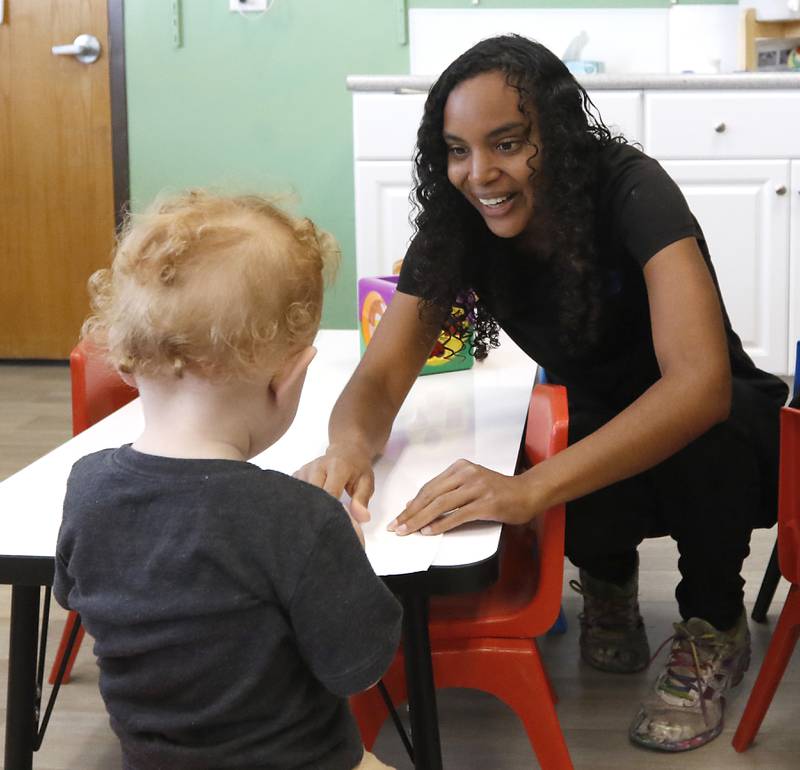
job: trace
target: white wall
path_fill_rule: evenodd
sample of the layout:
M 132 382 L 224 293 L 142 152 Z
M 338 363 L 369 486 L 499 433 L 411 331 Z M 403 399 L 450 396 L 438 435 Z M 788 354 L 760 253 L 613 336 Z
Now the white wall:
M 581 58 L 604 61 L 606 74 L 636 73 L 729 72 L 736 70 L 739 10 L 737 5 L 675 6 L 670 8 L 580 9 L 411 9 L 409 16 L 410 67 L 412 74 L 438 74 L 457 56 L 479 40 L 498 34 L 514 32 L 536 39 L 561 57 L 572 39 L 585 30 L 590 35 Z

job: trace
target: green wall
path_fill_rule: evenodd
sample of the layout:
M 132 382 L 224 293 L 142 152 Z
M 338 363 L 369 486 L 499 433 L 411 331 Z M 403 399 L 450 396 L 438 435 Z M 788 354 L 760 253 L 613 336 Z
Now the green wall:
M 170 3 L 165 0 L 129 0 L 125 5 L 126 59 L 132 204 L 135 210 L 147 204 L 162 188 L 177 190 L 190 186 L 212 186 L 228 192 L 294 193 L 294 212 L 308 216 L 337 237 L 344 253 L 337 285 L 327 294 L 323 324 L 329 328 L 355 327 L 355 241 L 351 95 L 344 86 L 347 74 L 408 73 L 408 47 L 399 43 L 396 0 L 277 0 L 265 16 L 244 18 L 227 10 L 227 0 L 182 0 L 182 47 L 174 47 Z

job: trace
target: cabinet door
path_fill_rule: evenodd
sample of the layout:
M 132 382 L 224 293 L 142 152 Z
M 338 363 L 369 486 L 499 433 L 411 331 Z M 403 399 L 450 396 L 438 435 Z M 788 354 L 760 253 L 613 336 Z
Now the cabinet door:
M 790 214 L 791 220 L 790 233 L 789 302 L 789 365 L 788 370 L 791 375 L 795 372 L 796 363 L 795 359 L 797 342 L 800 338 L 800 161 L 792 162 L 790 194 Z
M 662 164 L 681 188 L 706 237 L 725 303 L 734 330 L 740 335 L 745 349 L 759 367 L 775 373 L 785 374 L 788 370 L 787 342 L 788 330 L 789 234 L 789 161 L 669 161 Z
M 356 258 L 356 274 L 360 277 L 391 274 L 393 264 L 405 255 L 413 230 L 410 220 L 411 208 L 409 197 L 412 185 L 412 161 L 385 160 L 381 161 L 357 161 L 355 165 Z

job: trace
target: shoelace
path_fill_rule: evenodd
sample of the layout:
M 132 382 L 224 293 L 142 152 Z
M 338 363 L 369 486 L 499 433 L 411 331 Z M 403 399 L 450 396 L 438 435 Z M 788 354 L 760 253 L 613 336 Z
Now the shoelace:
M 671 681 L 677 682 L 679 689 L 688 692 L 693 690 L 697 692 L 706 726 L 710 726 L 706 702 L 704 682 L 701 672 L 701 666 L 697 646 L 698 642 L 708 644 L 716 648 L 723 646 L 714 635 L 709 633 L 698 635 L 693 635 L 683 628 L 664 640 L 651 658 L 649 664 L 653 662 L 668 642 L 674 642 L 666 668 L 665 681 L 669 683 Z M 688 652 L 693 669 L 694 677 L 678 673 L 677 667 L 686 668 Z M 688 650 L 684 647 L 683 642 L 688 646 Z M 679 697 L 685 697 L 679 692 Z
M 592 628 L 598 627 L 621 626 L 627 625 L 632 621 L 630 608 L 623 605 L 623 600 L 616 598 L 605 598 L 587 594 L 579 581 L 572 579 L 568 584 L 570 588 L 580 595 L 591 600 L 592 604 L 592 612 L 588 614 L 584 611 L 579 614 L 579 619 L 583 620 Z

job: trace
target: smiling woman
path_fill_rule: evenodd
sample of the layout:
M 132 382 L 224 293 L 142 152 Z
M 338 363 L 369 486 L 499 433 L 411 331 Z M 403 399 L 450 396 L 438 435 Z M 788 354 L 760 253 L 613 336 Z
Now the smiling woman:
M 597 174 L 598 150 L 621 139 L 614 140 L 583 89 L 549 50 L 522 38 L 504 37 L 486 41 L 452 63 L 432 87 L 418 134 L 418 147 L 415 167 L 418 235 L 425 238 L 427 246 L 419 255 L 425 274 L 423 297 L 430 308 L 446 306 L 446 297 L 454 292 L 464 269 L 470 269 L 469 248 L 487 229 L 500 238 L 516 238 L 516 245 L 542 256 L 557 252 L 562 256 L 552 267 L 560 283 L 558 311 L 565 324 L 560 344 L 573 349 L 594 339 L 599 309 L 597 261 L 594 257 L 595 242 L 590 225 Z M 476 321 L 475 354 L 482 357 L 497 338 L 497 326 L 479 304 Z M 509 201 L 496 200 L 510 194 Z
M 681 580 L 676 590 L 680 618 L 668 663 L 631 724 L 630 739 L 640 746 L 669 751 L 689 750 L 714 739 L 721 731 L 726 691 L 740 680 L 750 656 L 740 571 L 753 527 L 775 522 L 778 412 L 788 393 L 784 383 L 754 367 L 728 321 L 703 232 L 678 188 L 658 163 L 609 132 L 579 84 L 559 59 L 538 43 L 514 35 L 486 39 L 454 60 L 430 90 L 418 135 L 415 163 L 416 233 L 403 263 L 397 291 L 360 364 L 332 411 L 328 453 L 300 473 L 337 496 L 346 487 L 357 506 L 366 506 L 372 491 L 371 458 L 382 449 L 394 419 L 456 295 L 472 295 L 476 357 L 486 356 L 503 328 L 528 355 L 547 369 L 549 379 L 569 388 L 570 447 L 519 476 L 507 477 L 461 459 L 423 486 L 390 528 L 398 534 L 436 534 L 476 519 L 524 524 L 555 504 L 567 504 L 565 552 L 580 571 L 582 659 L 590 666 L 613 673 L 640 671 L 649 663 L 649 646 L 638 604 L 638 546 L 645 537 L 670 534 L 679 542 Z

